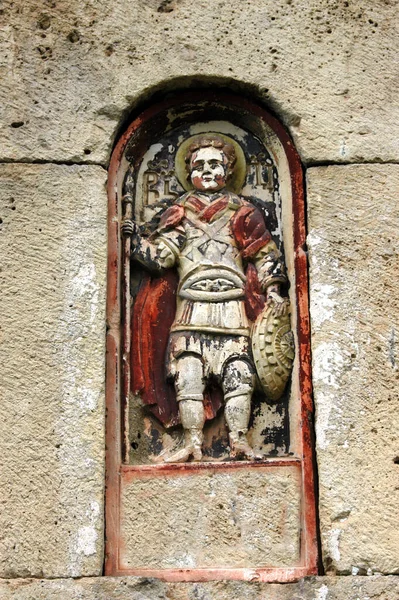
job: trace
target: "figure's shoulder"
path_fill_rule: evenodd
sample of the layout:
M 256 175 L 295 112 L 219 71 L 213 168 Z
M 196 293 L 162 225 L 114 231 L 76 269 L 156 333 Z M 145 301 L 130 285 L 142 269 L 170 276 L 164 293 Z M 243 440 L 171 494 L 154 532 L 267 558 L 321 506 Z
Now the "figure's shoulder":
M 188 192 L 186 192 L 177 198 L 174 202 L 173 206 L 180 206 L 185 207 L 186 202 L 192 193 Z
M 239 216 L 243 215 L 244 216 L 248 215 L 257 211 L 258 209 L 250 202 L 246 200 L 242 197 L 230 192 L 230 205 L 234 206 L 235 210 L 237 210 Z
M 228 192 L 229 200 L 229 204 L 237 209 L 241 208 L 245 203 L 244 199 L 236 194 L 230 191 Z
M 158 232 L 175 227 L 179 225 L 183 219 L 185 215 L 185 211 L 184 206 L 175 201 L 172 205 L 167 208 L 162 214 L 159 223 L 158 228 Z

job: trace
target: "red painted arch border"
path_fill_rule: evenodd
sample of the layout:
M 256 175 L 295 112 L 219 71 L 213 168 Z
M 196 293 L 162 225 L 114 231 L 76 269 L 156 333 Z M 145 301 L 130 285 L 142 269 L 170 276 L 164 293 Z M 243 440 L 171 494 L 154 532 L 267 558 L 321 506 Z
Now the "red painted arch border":
M 156 577 L 168 581 L 201 581 L 225 579 L 272 582 L 294 581 L 304 576 L 317 574 L 318 558 L 317 519 L 315 480 L 315 463 L 313 445 L 313 415 L 308 287 L 308 271 L 306 249 L 305 199 L 302 167 L 299 156 L 290 137 L 278 120 L 261 107 L 242 97 L 226 93 L 211 91 L 183 92 L 149 108 L 134 120 L 120 138 L 113 152 L 109 168 L 108 189 L 109 206 L 108 211 L 108 263 L 106 369 L 106 526 L 105 575 L 134 575 Z M 117 187 L 117 176 L 126 146 L 132 135 L 147 123 L 166 111 L 186 104 L 197 103 L 216 103 L 247 111 L 270 127 L 279 139 L 284 149 L 289 165 L 293 198 L 295 289 L 298 321 L 299 385 L 301 400 L 303 517 L 301 542 L 302 566 L 289 568 L 253 569 L 142 569 L 124 570 L 119 568 L 119 519 L 120 481 L 124 473 L 138 469 L 122 464 L 123 415 L 123 381 L 121 364 L 127 360 L 123 352 L 123 323 L 121 319 L 123 296 L 121 292 L 121 263 L 124 250 L 121 243 L 119 228 L 119 202 Z

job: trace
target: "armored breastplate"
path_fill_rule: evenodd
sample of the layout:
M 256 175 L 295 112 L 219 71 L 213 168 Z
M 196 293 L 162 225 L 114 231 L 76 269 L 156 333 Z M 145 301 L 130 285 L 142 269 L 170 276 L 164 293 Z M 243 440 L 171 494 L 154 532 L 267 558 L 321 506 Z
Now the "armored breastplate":
M 242 298 L 244 294 L 245 277 L 241 257 L 231 230 L 230 221 L 234 212 L 228 208 L 219 218 L 210 223 L 201 221 L 192 211 L 188 211 L 184 224 L 186 235 L 186 242 L 180 254 L 178 265 L 180 280 L 178 291 L 180 297 L 196 301 L 203 301 L 216 302 Z

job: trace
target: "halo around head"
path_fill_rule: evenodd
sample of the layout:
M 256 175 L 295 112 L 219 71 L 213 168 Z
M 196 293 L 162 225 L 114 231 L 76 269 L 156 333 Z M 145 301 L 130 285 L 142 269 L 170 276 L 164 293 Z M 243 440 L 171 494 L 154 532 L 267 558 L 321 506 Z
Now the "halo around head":
M 240 144 L 232 138 L 223 134 L 216 132 L 207 132 L 198 133 L 184 140 L 180 145 L 176 153 L 175 162 L 175 170 L 176 176 L 183 188 L 187 191 L 194 189 L 191 181 L 187 180 L 187 174 L 185 161 L 185 157 L 191 144 L 200 137 L 217 136 L 234 147 L 236 155 L 236 162 L 233 173 L 226 185 L 227 189 L 236 193 L 240 192 L 244 184 L 246 175 L 246 159 L 242 148 Z

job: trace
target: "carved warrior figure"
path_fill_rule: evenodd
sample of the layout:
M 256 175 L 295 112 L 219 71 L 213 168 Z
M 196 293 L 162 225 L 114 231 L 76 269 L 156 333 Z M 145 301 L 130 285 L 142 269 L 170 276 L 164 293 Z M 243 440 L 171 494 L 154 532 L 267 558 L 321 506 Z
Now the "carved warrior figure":
M 173 378 L 181 423 L 184 430 L 185 446 L 166 459 L 167 462 L 201 461 L 202 455 L 203 431 L 205 420 L 203 400 L 204 389 L 211 377 L 219 382 L 224 394 L 224 413 L 229 432 L 230 456 L 258 459 L 248 441 L 247 436 L 256 372 L 250 344 L 250 321 L 246 313 L 244 299 L 250 264 L 252 277 L 257 274 L 261 289 L 266 297 L 266 309 L 276 323 L 288 317 L 289 303 L 280 293 L 280 286 L 286 279 L 280 253 L 266 228 L 262 214 L 258 209 L 227 189 L 226 185 L 233 174 L 236 158 L 234 146 L 214 135 L 196 138 L 190 146 L 185 159 L 188 177 L 194 189 L 182 195 L 163 213 L 157 230 L 150 240 L 141 237 L 136 223 L 126 219 L 121 230 L 132 239 L 132 259 L 152 270 L 159 271 L 176 266 L 179 278 L 176 314 L 170 333 L 166 360 L 168 377 Z

